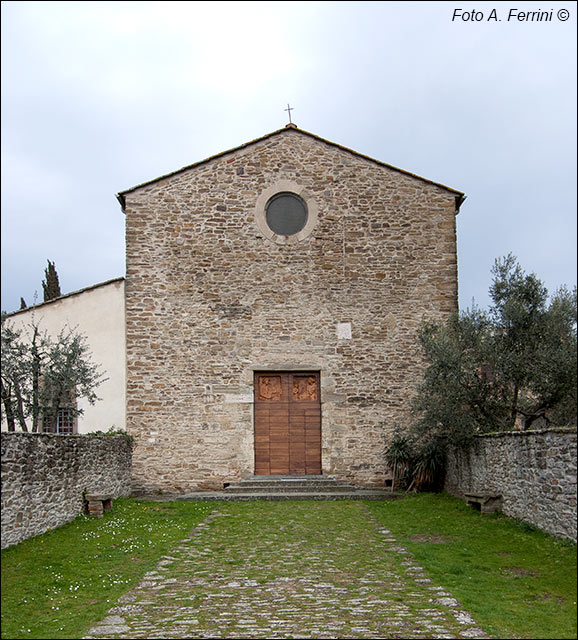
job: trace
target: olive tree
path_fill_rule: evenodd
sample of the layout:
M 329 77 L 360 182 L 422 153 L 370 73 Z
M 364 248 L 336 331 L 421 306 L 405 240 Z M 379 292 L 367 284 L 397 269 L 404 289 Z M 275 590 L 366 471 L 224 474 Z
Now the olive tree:
M 420 331 L 420 339 L 428 364 L 414 401 L 415 421 L 409 435 L 413 446 L 415 469 L 442 468 L 440 461 L 447 445 L 466 446 L 477 433 L 531 428 L 536 425 L 576 425 L 577 353 L 576 321 L 577 311 L 576 287 L 571 291 L 562 286 L 551 298 L 546 288 L 535 274 L 526 274 L 511 254 L 495 261 L 490 291 L 491 305 L 487 311 L 475 307 L 454 315 L 445 324 L 425 323 Z
M 27 431 L 38 432 L 42 423 L 45 429 L 53 431 L 60 408 L 66 408 L 75 415 L 81 414 L 83 410 L 77 407 L 77 399 L 84 398 L 92 405 L 98 400 L 95 390 L 106 379 L 99 366 L 93 363 L 85 336 L 67 327 L 54 338 L 39 329 L 39 325 L 33 321 L 25 331 L 17 329 L 3 316 L 1 330 L 2 354 L 1 382 L 2 406 L 8 430 L 14 432 L 17 428 Z

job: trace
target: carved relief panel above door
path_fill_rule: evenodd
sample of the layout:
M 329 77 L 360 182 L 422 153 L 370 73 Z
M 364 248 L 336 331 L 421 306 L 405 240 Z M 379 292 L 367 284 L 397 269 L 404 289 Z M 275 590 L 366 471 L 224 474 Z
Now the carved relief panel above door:
M 281 401 L 283 398 L 281 375 L 258 375 L 258 388 L 257 401 Z
M 317 377 L 313 375 L 293 375 L 292 394 L 292 401 L 303 401 L 316 402 L 318 399 L 318 388 Z

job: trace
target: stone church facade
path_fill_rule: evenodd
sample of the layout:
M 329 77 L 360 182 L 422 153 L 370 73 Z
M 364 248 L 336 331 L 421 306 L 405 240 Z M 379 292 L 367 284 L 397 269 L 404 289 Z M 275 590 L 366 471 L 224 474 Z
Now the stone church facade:
M 441 320 L 457 309 L 457 268 L 455 216 L 464 197 L 461 192 L 389 166 L 289 125 L 277 132 L 118 194 L 126 219 L 126 280 L 127 431 L 135 436 L 133 483 L 136 491 L 186 492 L 195 489 L 222 488 L 224 483 L 252 475 L 330 475 L 362 485 L 383 485 L 391 475 L 383 456 L 395 426 L 409 423 L 409 402 L 425 367 L 416 335 L 423 320 Z

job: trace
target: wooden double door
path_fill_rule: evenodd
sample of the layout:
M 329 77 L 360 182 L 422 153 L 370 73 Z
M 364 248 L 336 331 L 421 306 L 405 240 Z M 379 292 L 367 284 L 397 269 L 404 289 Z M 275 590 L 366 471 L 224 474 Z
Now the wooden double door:
M 319 372 L 263 372 L 255 374 L 255 475 L 321 475 L 321 411 L 319 377 Z

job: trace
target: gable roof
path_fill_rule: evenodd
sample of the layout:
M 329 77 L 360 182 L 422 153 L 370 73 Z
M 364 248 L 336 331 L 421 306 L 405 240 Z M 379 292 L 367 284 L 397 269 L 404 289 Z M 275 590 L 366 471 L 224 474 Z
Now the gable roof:
M 451 193 L 455 194 L 456 206 L 456 215 L 461 205 L 466 198 L 464 193 L 397 167 L 380 161 L 328 140 L 299 128 L 293 123 L 287 125 L 282 129 L 277 130 L 244 144 L 209 157 L 205 159 L 163 175 L 120 192 L 116 196 L 121 205 L 123 212 L 125 211 L 125 195 L 156 182 L 179 174 L 183 172 L 206 164 L 214 160 L 236 152 L 286 132 L 288 130 L 294 131 L 330 146 L 363 159 L 379 166 L 384 167 L 414 178 L 429 184 L 443 189 Z

